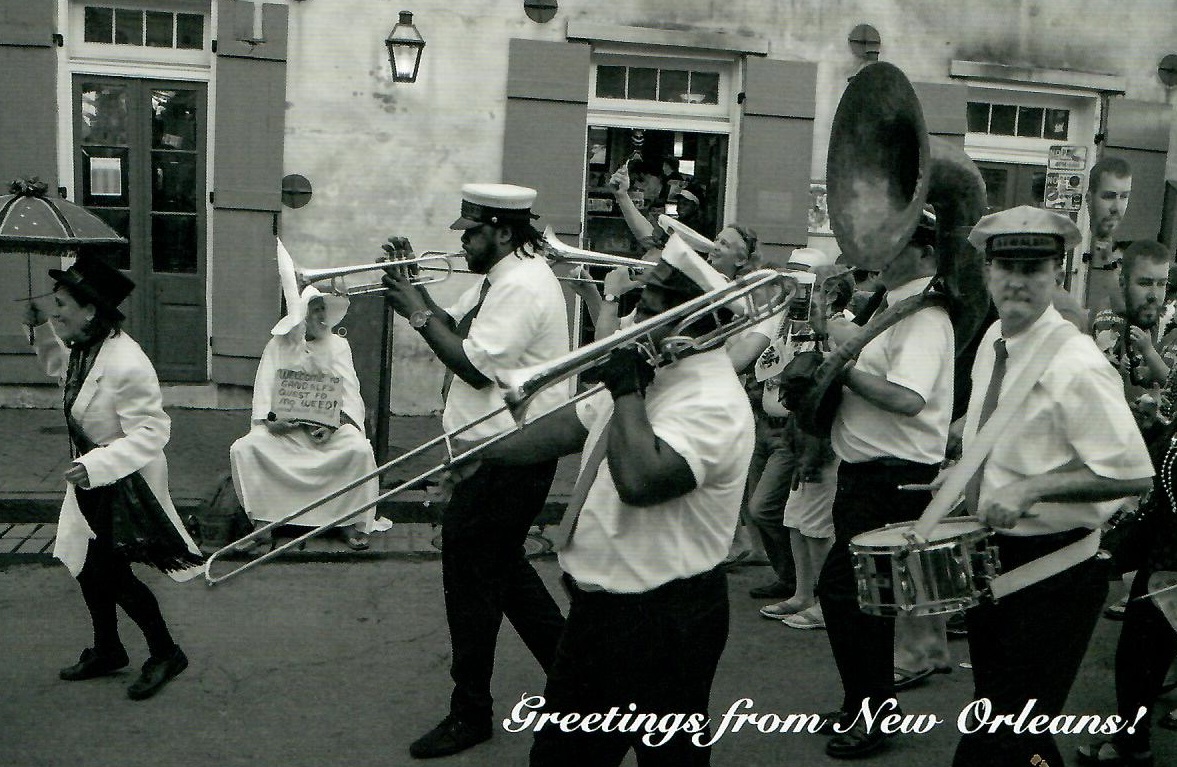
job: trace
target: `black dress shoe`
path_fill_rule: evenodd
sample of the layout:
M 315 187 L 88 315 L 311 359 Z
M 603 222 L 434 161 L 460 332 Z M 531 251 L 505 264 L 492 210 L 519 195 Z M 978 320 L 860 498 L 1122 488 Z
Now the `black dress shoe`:
M 188 667 L 188 659 L 181 649 L 177 645 L 168 656 L 161 658 L 150 658 L 144 663 L 139 678 L 128 687 L 128 697 L 133 700 L 144 700 L 153 696 L 169 681 Z
M 66 681 L 77 681 L 86 680 L 111 674 L 129 665 L 129 659 L 124 648 L 120 647 L 116 650 L 99 653 L 91 648 L 83 649 L 78 663 L 60 670 L 59 678 Z
M 848 715 L 840 710 L 825 713 L 820 715 L 821 720 L 817 728 L 814 732 L 821 735 L 830 736 L 837 734 L 833 727 L 838 724 L 842 729 L 849 725 L 850 720 Z
M 863 757 L 873 753 L 882 748 L 888 737 L 885 733 L 878 729 L 868 730 L 864 724 L 858 722 L 848 731 L 835 735 L 827 742 L 826 753 L 829 757 L 840 759 L 851 759 Z
M 410 746 L 410 754 L 413 758 L 424 759 L 442 757 L 459 753 L 491 738 L 491 724 L 488 722 L 480 726 L 469 724 L 450 713 L 435 727 Z
M 795 584 L 787 583 L 778 579 L 770 583 L 750 589 L 749 594 L 750 597 L 760 599 L 778 599 L 793 596 L 796 590 Z

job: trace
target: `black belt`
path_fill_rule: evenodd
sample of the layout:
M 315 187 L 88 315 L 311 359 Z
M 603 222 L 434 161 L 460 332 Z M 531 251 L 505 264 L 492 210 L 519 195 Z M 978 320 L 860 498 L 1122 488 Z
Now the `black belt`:
M 702 593 L 721 586 L 726 583 L 726 572 L 721 566 L 693 576 L 673 580 L 660 585 L 649 591 L 634 593 L 615 593 L 594 587 L 584 588 L 565 572 L 562 576 L 562 582 L 567 592 L 587 600 L 605 599 L 632 602 L 660 599 L 670 595 L 687 596 L 697 592 Z

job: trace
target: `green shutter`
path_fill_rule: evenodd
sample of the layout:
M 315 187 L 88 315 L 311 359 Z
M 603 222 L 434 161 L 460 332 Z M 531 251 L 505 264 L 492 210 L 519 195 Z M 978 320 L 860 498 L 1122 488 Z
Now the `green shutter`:
M 534 211 L 542 217 L 537 223 L 540 228 L 551 226 L 559 234 L 578 236 L 581 232 L 584 162 L 586 142 L 590 47 L 584 44 L 547 42 L 513 39 L 510 42 L 502 181 L 535 188 L 539 193 Z
M 931 83 L 913 82 L 913 87 L 920 102 L 929 136 L 938 136 L 963 149 L 965 134 L 967 130 L 967 86 L 957 83 Z
M 1127 160 L 1132 169 L 1132 188 L 1128 209 L 1116 234 L 1117 240 L 1156 239 L 1160 236 L 1166 186 L 1165 172 L 1169 142 L 1172 107 L 1167 104 L 1114 98 L 1109 104 L 1107 138 L 1103 151 L 1104 156 L 1118 156 Z
M 739 153 L 738 217 L 741 223 L 755 228 L 762 242 L 771 245 L 804 246 L 808 239 L 808 221 L 817 67 L 814 63 L 748 58 Z
M 213 148 L 212 339 L 212 379 L 219 383 L 251 385 L 270 329 L 280 315 L 280 292 L 276 265 L 274 228 L 280 205 L 283 158 L 286 68 L 287 7 L 274 4 L 263 5 L 263 43 L 252 46 L 237 41 L 237 36 L 252 28 L 252 5 L 234 0 L 220 0 L 216 67 L 215 144 Z M 247 10 L 251 24 L 243 26 Z
M 56 141 L 58 116 L 56 94 L 56 51 L 54 47 L 56 4 L 45 0 L 0 0 L 0 102 L 0 183 L 5 194 L 8 182 L 18 177 L 36 175 L 54 187 L 57 183 Z

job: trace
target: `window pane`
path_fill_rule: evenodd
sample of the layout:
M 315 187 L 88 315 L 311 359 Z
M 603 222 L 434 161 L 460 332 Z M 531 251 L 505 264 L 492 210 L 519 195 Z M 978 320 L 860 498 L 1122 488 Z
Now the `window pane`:
M 714 72 L 691 72 L 690 85 L 691 93 L 703 96 L 699 103 L 706 104 L 718 104 L 719 74 Z
M 141 46 L 143 42 L 143 12 L 138 10 L 115 9 L 115 43 Z
M 992 104 L 990 127 L 989 133 L 999 135 L 1014 135 L 1017 110 L 1016 106 L 1006 105 Z
M 154 272 L 187 273 L 197 273 L 197 217 L 192 215 L 162 214 L 152 213 L 152 262 Z
M 659 101 L 680 103 L 689 102 L 691 98 L 689 91 L 688 72 L 680 70 L 660 70 L 660 78 L 658 96 Z
M 129 150 L 124 147 L 82 147 L 82 204 L 87 207 L 125 207 L 129 205 Z
M 195 153 L 152 152 L 152 211 L 185 212 L 196 212 L 198 184 Z
M 987 133 L 989 129 L 989 104 L 980 102 L 968 102 L 966 111 L 967 115 L 967 129 L 970 132 L 981 133 Z
M 146 11 L 146 44 L 151 47 L 173 47 L 173 14 L 166 12 Z
M 1069 131 L 1069 110 L 1063 109 L 1046 109 L 1045 116 L 1044 138 L 1059 140 L 1067 140 Z
M 97 256 L 117 268 L 125 270 L 130 270 L 130 252 L 129 248 L 130 232 L 130 214 L 128 209 L 115 209 L 97 208 L 89 211 L 105 222 L 115 231 L 129 241 L 125 244 L 85 245 L 79 251 L 89 256 Z
M 128 119 L 127 92 L 124 86 L 90 84 L 82 86 L 81 101 L 82 131 L 81 142 L 85 144 L 124 145 L 128 143 L 127 129 Z
M 1017 135 L 1021 137 L 1031 137 L 1038 138 L 1042 136 L 1042 123 L 1044 110 L 1042 108 L 1026 107 L 1018 107 L 1017 130 Z
M 657 80 L 658 70 L 653 68 L 629 68 L 629 81 L 627 99 L 656 100 L 657 96 Z
M 195 91 L 181 90 L 154 90 L 151 95 L 152 105 L 152 148 L 157 149 L 192 150 L 196 149 L 197 115 L 197 95 Z
M 180 14 L 176 15 L 176 49 L 203 49 L 204 43 L 203 16 L 195 14 Z
M 602 66 L 597 66 L 597 78 L 596 93 L 597 97 L 623 99 L 625 98 L 625 74 L 626 68 L 621 66 Z
M 113 27 L 113 8 L 86 7 L 84 14 L 84 42 L 105 43 L 112 43 Z

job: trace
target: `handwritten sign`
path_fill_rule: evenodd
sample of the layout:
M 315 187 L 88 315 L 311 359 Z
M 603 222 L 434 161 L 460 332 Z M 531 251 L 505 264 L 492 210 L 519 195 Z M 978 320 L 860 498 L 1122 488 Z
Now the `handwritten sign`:
M 338 428 L 340 421 L 341 378 L 324 373 L 308 373 L 296 370 L 279 369 L 271 401 L 271 411 L 278 420 L 290 420 Z

